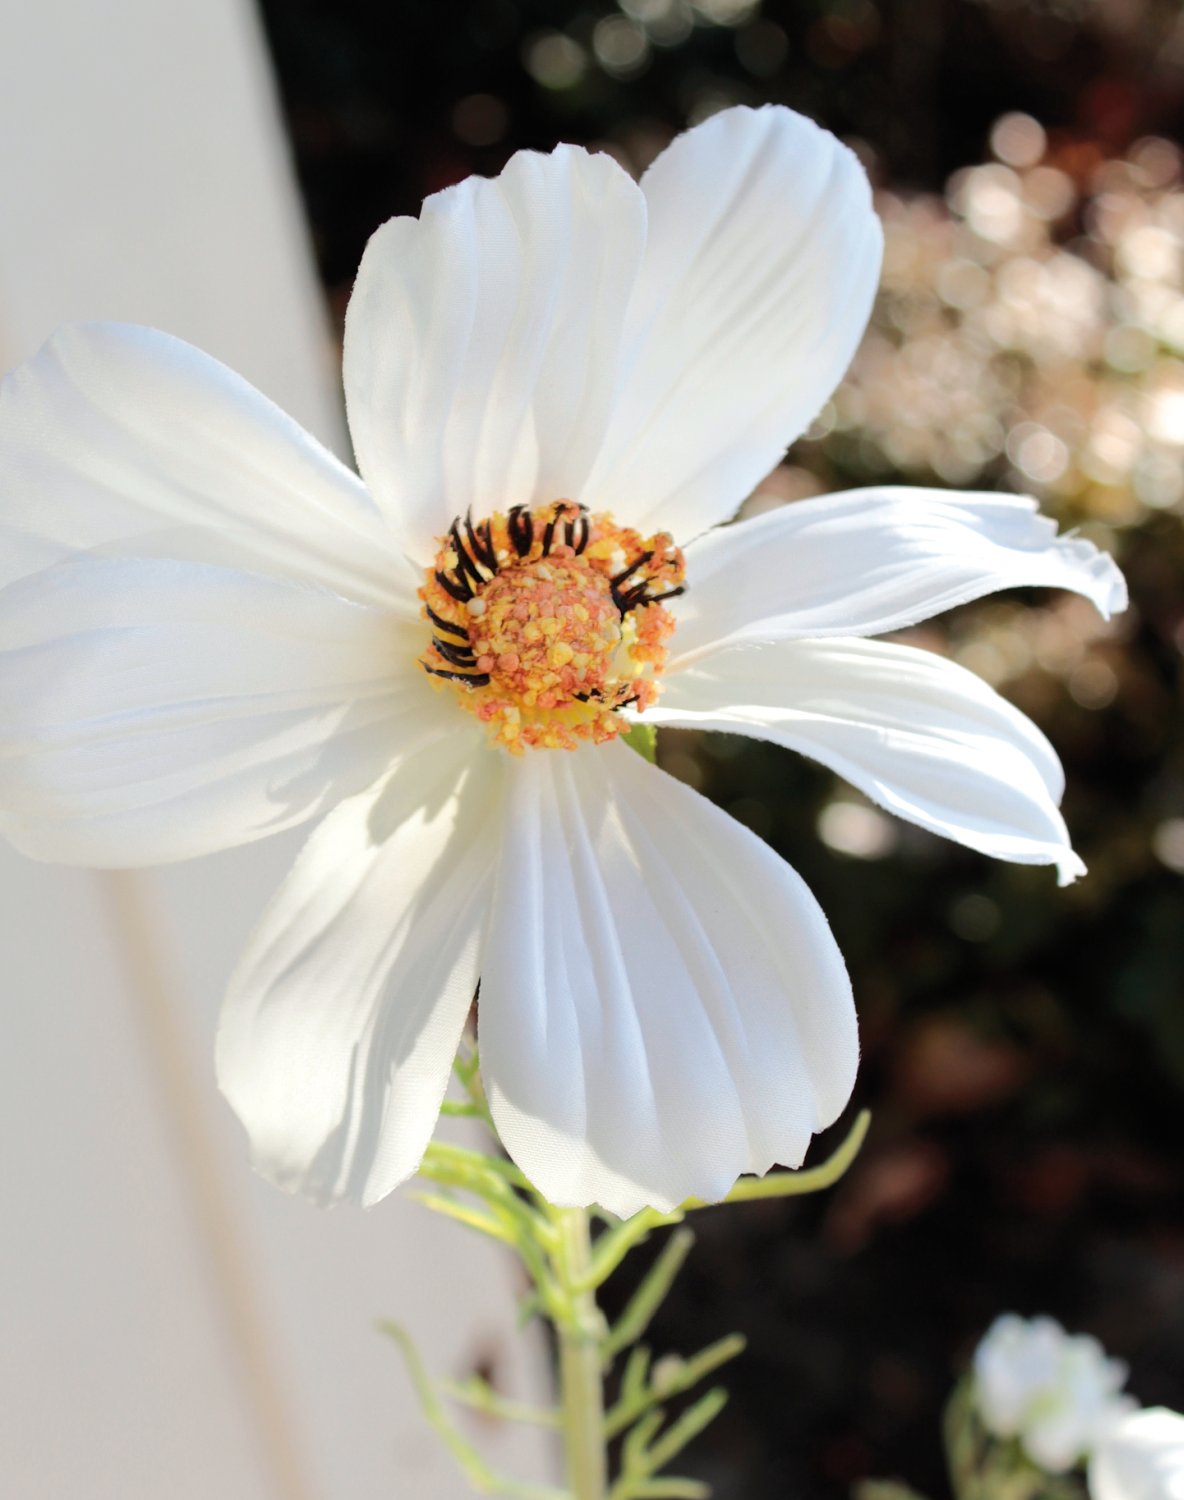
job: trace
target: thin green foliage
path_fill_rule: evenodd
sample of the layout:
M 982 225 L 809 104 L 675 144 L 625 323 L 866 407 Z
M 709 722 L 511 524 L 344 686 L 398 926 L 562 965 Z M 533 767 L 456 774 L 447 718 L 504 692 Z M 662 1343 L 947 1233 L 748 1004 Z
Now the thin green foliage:
M 694 1243 L 695 1235 L 689 1228 L 679 1227 L 669 1238 L 657 1259 L 628 1302 L 619 1320 L 610 1331 L 604 1343 L 605 1364 L 610 1364 L 619 1353 L 640 1339 L 668 1294 Z
M 560 1404 L 542 1409 L 509 1398 L 478 1377 L 434 1385 L 406 1332 L 392 1323 L 381 1325 L 400 1347 L 423 1412 L 477 1492 L 530 1500 L 708 1500 L 710 1490 L 699 1481 L 662 1473 L 711 1422 L 728 1399 L 723 1387 L 713 1387 L 672 1414 L 669 1409 L 744 1349 L 738 1334 L 719 1339 L 694 1355 L 656 1358 L 641 1341 L 690 1253 L 695 1235 L 684 1219 L 710 1206 L 693 1199 L 669 1214 L 647 1209 L 623 1222 L 596 1209 L 602 1228 L 590 1239 L 588 1213 L 552 1207 L 500 1151 L 481 1081 L 476 1048 L 471 1045 L 458 1056 L 454 1072 L 464 1094 L 446 1113 L 483 1122 L 494 1139 L 490 1153 L 451 1143 L 432 1141 L 420 1172 L 436 1190 L 417 1195 L 425 1205 L 514 1250 L 529 1277 L 520 1305 L 520 1325 L 539 1315 L 554 1327 L 560 1350 Z M 565 1434 L 570 1486 L 564 1490 L 522 1483 L 493 1472 L 448 1416 L 447 1400 L 495 1419 L 544 1427 Z M 724 1201 L 739 1202 L 820 1192 L 838 1180 L 855 1158 L 867 1130 L 868 1116 L 863 1112 L 836 1153 L 818 1167 L 740 1181 Z M 614 1325 L 606 1326 L 595 1295 L 632 1250 L 665 1227 L 673 1230 Z M 603 1380 L 624 1359 L 615 1404 L 604 1410 Z M 616 1477 L 607 1478 L 608 1445 L 620 1441 Z
M 381 1322 L 378 1328 L 396 1343 L 402 1355 L 425 1418 L 447 1446 L 464 1475 L 478 1493 L 516 1497 L 516 1500 L 570 1500 L 568 1492 L 554 1487 L 524 1483 L 500 1474 L 489 1467 L 476 1449 L 460 1432 L 450 1418 L 434 1387 L 416 1347 L 406 1330 L 393 1322 Z

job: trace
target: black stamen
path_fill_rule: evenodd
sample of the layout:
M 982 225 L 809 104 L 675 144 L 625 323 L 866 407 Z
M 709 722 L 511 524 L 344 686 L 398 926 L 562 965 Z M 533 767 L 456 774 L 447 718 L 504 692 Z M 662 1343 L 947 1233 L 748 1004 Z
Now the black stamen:
M 447 661 L 457 666 L 475 666 L 475 660 L 471 648 L 455 646 L 434 636 L 433 644 L 438 653 Z
M 467 630 L 444 619 L 432 610 L 430 606 L 425 606 L 428 617 L 437 629 L 457 637 L 467 642 L 469 638 Z
M 440 570 L 436 570 L 434 574 L 435 579 L 448 594 L 459 602 L 466 603 L 473 597 L 474 591 L 463 577 L 456 580 L 451 579 Z
M 465 548 L 460 536 L 459 522 L 455 519 L 449 533 L 458 557 L 458 563 L 456 571 L 458 578 L 467 576 L 472 579 L 475 588 L 479 588 L 487 582 Z
M 623 593 L 614 588 L 611 591 L 613 601 L 622 615 L 630 611 L 646 599 L 647 582 L 643 581 L 635 584 Z
M 489 684 L 491 675 L 484 673 L 474 674 L 435 668 L 425 665 L 425 670 L 431 675 L 476 686 L 484 686 Z
M 685 585 L 672 588 L 656 595 L 649 595 L 646 602 L 651 603 L 658 603 L 664 600 L 684 594 L 687 591 Z
M 567 545 L 578 555 L 582 553 L 588 544 L 590 533 L 589 517 L 586 506 L 580 505 L 577 514 L 566 521 L 565 526 L 565 537 Z
M 520 505 L 512 508 L 508 516 L 508 529 L 511 541 L 519 556 L 525 556 L 530 550 L 533 544 L 533 519 L 529 511 Z
M 488 521 L 474 529 L 470 511 L 465 518 L 465 528 L 471 551 L 475 559 L 479 562 L 492 574 L 496 574 L 498 570 L 497 560 L 490 538 Z
M 548 523 L 545 529 L 542 546 L 543 555 L 549 555 L 553 541 L 554 535 L 559 518 L 559 513 L 556 513 Z
M 653 557 L 653 550 L 644 552 L 628 567 L 611 578 L 610 582 L 614 590 L 640 568 L 647 564 Z

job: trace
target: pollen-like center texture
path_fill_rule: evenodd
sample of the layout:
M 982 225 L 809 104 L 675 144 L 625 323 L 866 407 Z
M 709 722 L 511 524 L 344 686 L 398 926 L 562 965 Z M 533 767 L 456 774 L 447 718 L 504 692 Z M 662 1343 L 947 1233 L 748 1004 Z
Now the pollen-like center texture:
M 461 704 L 486 724 L 494 741 L 517 753 L 527 748 L 575 749 L 582 741 L 604 742 L 630 727 L 619 711 L 628 706 L 642 712 L 656 700 L 674 619 L 661 602 L 684 592 L 684 557 L 665 532 L 647 538 L 573 502 L 562 500 L 537 508 L 516 507 L 478 522 L 458 518 L 443 539 L 420 592 L 433 638 L 421 661 L 427 672 L 454 690 Z

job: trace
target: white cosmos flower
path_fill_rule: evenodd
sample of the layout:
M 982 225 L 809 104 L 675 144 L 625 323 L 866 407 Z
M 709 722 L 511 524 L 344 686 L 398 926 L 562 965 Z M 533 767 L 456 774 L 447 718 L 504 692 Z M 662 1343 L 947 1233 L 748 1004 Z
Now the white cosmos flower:
M 976 1349 L 974 1365 L 976 1403 L 986 1429 L 1000 1438 L 1018 1438 L 1029 1458 L 1051 1474 L 1066 1471 L 1091 1454 L 1102 1433 L 1134 1407 L 1133 1399 L 1120 1394 L 1128 1376 L 1124 1362 L 1108 1357 L 1099 1342 L 1089 1335 L 1069 1335 L 1058 1321 L 1046 1316 L 1026 1320 L 1012 1313 L 997 1318 Z
M 1098 1442 L 1089 1466 L 1088 1479 L 1091 1500 L 1184 1500 L 1184 1416 L 1164 1408 L 1148 1408 L 1126 1415 L 1109 1427 Z
M 537 552 L 557 501 L 564 619 L 556 645 L 569 653 L 575 573 L 615 603 L 586 672 L 610 666 L 616 684 L 554 712 L 554 723 L 610 735 L 634 695 L 649 722 L 752 733 L 816 757 L 894 812 L 988 854 L 1080 873 L 1058 810 L 1062 771 L 1041 732 L 973 676 L 935 655 L 866 639 L 995 590 L 1026 584 L 1076 589 L 1107 613 L 1125 602 L 1118 571 L 1085 540 L 1060 539 L 1027 498 L 875 488 L 797 504 L 717 529 L 803 430 L 838 382 L 863 332 L 877 282 L 881 239 L 862 168 L 829 134 L 783 108 L 724 111 L 676 140 L 637 185 L 611 158 L 569 147 L 515 156 L 497 180 L 466 180 L 378 230 L 365 253 L 347 319 L 343 376 L 360 480 L 260 395 L 207 356 L 161 333 L 119 325 L 68 328 L 6 380 L 0 400 L 0 548 L 9 581 L 0 598 L 0 814 L 17 847 L 38 858 L 121 867 L 200 856 L 324 815 L 258 930 L 230 986 L 218 1038 L 217 1072 L 265 1174 L 284 1187 L 372 1204 L 414 1171 L 429 1138 L 478 979 L 481 1059 L 494 1115 L 509 1152 L 551 1200 L 618 1211 L 724 1194 L 738 1174 L 800 1163 L 812 1134 L 837 1118 L 852 1090 L 858 1044 L 849 981 L 824 917 L 797 875 L 746 829 L 618 742 L 508 754 L 469 711 L 496 691 L 493 658 L 452 617 L 434 647 L 416 589 L 440 566 L 471 616 L 510 619 L 527 570 L 506 529 Z M 459 554 L 439 539 L 466 514 L 478 529 Z M 592 579 L 587 516 L 589 507 L 604 554 Z M 459 657 L 459 684 L 424 671 Z

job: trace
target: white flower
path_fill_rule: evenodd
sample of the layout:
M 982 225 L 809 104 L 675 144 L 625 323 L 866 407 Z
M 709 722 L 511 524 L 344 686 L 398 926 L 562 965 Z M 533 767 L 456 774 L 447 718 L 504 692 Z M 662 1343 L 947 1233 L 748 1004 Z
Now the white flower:
M 1001 1438 L 1018 1438 L 1028 1457 L 1051 1474 L 1067 1471 L 1091 1453 L 1102 1431 L 1134 1406 L 1130 1398 L 1119 1394 L 1128 1374 L 1124 1363 L 1108 1357 L 1096 1339 L 1085 1335 L 1070 1336 L 1058 1322 L 1046 1316 L 1027 1321 L 1011 1313 L 997 1318 L 977 1348 L 974 1361 L 976 1403 L 988 1431 Z
M 1126 1415 L 1109 1427 L 1097 1445 L 1089 1466 L 1088 1481 L 1091 1500 L 1184 1500 L 1184 1416 L 1164 1408 L 1149 1408 Z
M 1119 573 L 1084 540 L 1060 539 L 1027 498 L 873 489 L 802 503 L 715 531 L 810 421 L 840 378 L 863 331 L 878 277 L 881 237 L 863 170 L 829 134 L 782 108 L 725 111 L 675 141 L 637 186 L 611 158 L 572 148 L 516 156 L 496 181 L 470 179 L 377 231 L 365 254 L 347 318 L 344 379 L 360 481 L 255 391 L 209 358 L 161 333 L 116 325 L 66 329 L 5 382 L 0 400 L 0 537 L 8 582 L 0 598 L 0 816 L 11 840 L 37 858 L 126 866 L 198 856 L 325 815 L 267 914 L 231 984 L 216 1049 L 220 1084 L 249 1131 L 258 1168 L 284 1187 L 372 1203 L 413 1172 L 428 1141 L 478 979 L 481 1060 L 495 1118 L 510 1153 L 557 1204 L 599 1203 L 616 1212 L 724 1194 L 738 1174 L 800 1163 L 812 1134 L 837 1118 L 852 1089 L 858 1046 L 849 982 L 824 917 L 798 877 L 749 831 L 610 737 L 640 708 L 649 722 L 756 734 L 818 758 L 900 815 L 996 857 L 1081 871 L 1059 814 L 1061 767 L 1040 731 L 978 680 L 936 655 L 867 639 L 992 591 L 1022 584 L 1074 588 L 1108 612 L 1125 602 Z M 416 590 L 441 606 L 430 625 Z

